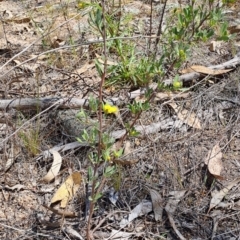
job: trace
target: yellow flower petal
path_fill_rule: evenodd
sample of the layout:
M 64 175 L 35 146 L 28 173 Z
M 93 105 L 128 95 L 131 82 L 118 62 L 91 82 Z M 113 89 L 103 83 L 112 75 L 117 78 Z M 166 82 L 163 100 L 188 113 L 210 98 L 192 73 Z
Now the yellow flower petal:
M 118 111 L 118 107 L 116 106 L 112 106 L 109 104 L 105 104 L 104 106 L 103 104 L 103 109 L 104 113 L 109 114 L 113 113 L 117 113 Z

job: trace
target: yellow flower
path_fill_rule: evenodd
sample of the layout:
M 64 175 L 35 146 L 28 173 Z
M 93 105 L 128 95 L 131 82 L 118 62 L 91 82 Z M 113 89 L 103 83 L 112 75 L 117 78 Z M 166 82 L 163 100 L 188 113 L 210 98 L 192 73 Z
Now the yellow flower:
M 173 83 L 173 88 L 174 90 L 178 90 L 178 89 L 182 88 L 183 85 L 181 81 L 175 80 Z
M 131 130 L 129 134 L 131 135 L 129 136 L 133 136 L 138 132 L 136 130 Z
M 135 129 L 131 129 L 129 133 L 129 136 L 134 137 L 138 136 L 139 134 L 139 132 Z
M 118 111 L 118 107 L 116 106 L 112 106 L 109 104 L 104 104 L 103 106 L 103 110 L 105 114 L 110 114 L 119 112 Z
M 123 149 L 121 148 L 120 150 L 116 151 L 113 152 L 114 157 L 118 158 L 121 157 L 122 153 L 123 155 Z
M 83 9 L 89 5 L 88 3 L 84 2 L 79 2 L 77 5 L 78 10 L 79 9 Z

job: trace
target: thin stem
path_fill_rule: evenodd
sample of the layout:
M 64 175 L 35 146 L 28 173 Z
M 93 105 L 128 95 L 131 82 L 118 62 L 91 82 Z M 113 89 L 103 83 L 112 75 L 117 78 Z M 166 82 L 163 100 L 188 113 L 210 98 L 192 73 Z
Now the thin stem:
M 101 0 L 102 10 L 102 30 L 101 34 L 103 39 L 103 46 L 104 62 L 104 66 L 99 89 L 99 110 L 98 114 L 99 122 L 99 134 L 98 155 L 99 161 L 100 159 L 102 147 L 102 112 L 103 96 L 102 94 L 106 76 L 107 58 L 106 39 L 106 30 L 105 11 L 105 0 Z
M 154 59 L 156 58 L 157 50 L 158 50 L 157 46 L 160 40 L 160 36 L 162 32 L 161 28 L 162 30 L 162 27 L 163 19 L 166 7 L 167 1 L 169 0 L 165 0 L 163 8 L 161 15 L 160 22 L 158 28 L 157 36 L 155 44 L 155 48 Z
M 153 12 L 153 0 L 151 0 L 150 7 L 151 7 L 150 14 L 150 25 L 149 34 L 151 37 L 152 33 L 152 26 Z M 149 43 L 148 48 L 148 58 L 149 56 L 149 55 L 151 47 L 151 39 L 149 39 L 148 45 Z
M 101 161 L 102 151 L 103 146 L 102 145 L 102 131 L 103 133 L 102 119 L 103 115 L 102 114 L 103 94 L 102 94 L 106 76 L 107 68 L 107 59 L 106 30 L 105 7 L 105 0 L 101 0 L 102 14 L 102 28 L 100 33 L 101 33 L 103 41 L 103 45 L 104 63 L 103 71 L 99 88 L 99 93 L 98 100 L 99 98 L 98 118 L 99 122 L 98 141 L 98 150 L 97 148 L 98 154 L 98 163 L 102 162 Z M 94 210 L 95 202 L 94 196 L 96 196 L 96 194 L 100 192 L 102 187 L 105 182 L 105 178 L 102 179 L 100 186 L 96 189 L 97 179 L 95 178 L 98 170 L 99 164 L 95 164 L 94 168 L 94 172 L 93 174 L 94 178 L 92 184 L 92 189 L 91 196 L 92 198 L 90 203 L 89 216 L 87 226 L 87 239 L 90 240 L 92 239 L 91 228 L 91 223 Z

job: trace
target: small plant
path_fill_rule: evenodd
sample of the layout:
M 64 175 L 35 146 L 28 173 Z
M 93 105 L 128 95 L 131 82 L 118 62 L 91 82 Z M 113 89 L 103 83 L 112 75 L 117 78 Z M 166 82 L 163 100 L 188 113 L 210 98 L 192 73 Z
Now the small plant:
M 95 65 L 101 80 L 99 87 L 99 94 L 97 98 L 90 97 L 89 102 L 89 107 L 91 112 L 96 114 L 98 119 L 97 123 L 89 130 L 84 130 L 78 141 L 88 142 L 91 147 L 91 151 L 89 155 L 88 181 L 92 186 L 92 190 L 89 198 L 90 202 L 89 216 L 87 230 L 87 239 L 90 239 L 91 223 L 95 204 L 102 195 L 102 190 L 106 181 L 118 175 L 118 189 L 121 176 L 118 170 L 114 160 L 122 156 L 123 152 L 122 143 L 127 138 L 137 137 L 139 134 L 135 127 L 136 122 L 141 117 L 142 112 L 150 109 L 150 101 L 154 95 L 153 91 L 148 89 L 149 84 L 154 81 L 158 83 L 158 90 L 167 91 L 181 90 L 182 84 L 177 74 L 171 87 L 165 87 L 162 80 L 169 71 L 179 69 L 188 58 L 192 44 L 196 43 L 200 41 L 204 42 L 209 40 L 214 34 L 219 36 L 220 39 L 229 40 L 230 38 L 227 31 L 227 25 L 222 19 L 222 12 L 220 8 L 214 6 L 212 1 L 203 1 L 199 4 L 196 0 L 191 0 L 189 5 L 183 8 L 175 9 L 172 14 L 168 17 L 166 29 L 163 32 L 159 31 L 158 40 L 155 42 L 161 46 L 160 51 L 156 54 L 143 54 L 139 52 L 136 45 L 133 41 L 125 39 L 125 36 L 130 36 L 133 32 L 132 27 L 124 28 L 120 27 L 122 23 L 127 24 L 131 17 L 126 17 L 121 14 L 116 16 L 114 11 L 110 12 L 111 6 L 105 11 L 105 1 L 101 1 L 101 4 L 91 3 L 92 9 L 89 15 L 89 23 L 94 33 L 103 39 L 103 43 L 99 43 L 99 50 L 102 50 L 104 61 L 95 60 Z M 123 123 L 126 132 L 120 140 L 120 147 L 113 149 L 114 139 L 111 138 L 109 132 L 103 131 L 103 121 L 114 116 L 119 114 L 119 108 L 103 101 L 103 88 L 110 85 L 115 85 L 135 87 L 146 87 L 145 102 L 140 102 L 134 101 L 127 106 L 131 114 L 130 120 Z M 82 121 L 88 121 L 89 116 L 83 109 L 77 116 Z M 111 65 L 107 65 L 107 61 L 110 54 L 114 54 L 114 60 L 118 64 Z M 78 2 L 78 9 L 86 8 L 82 1 Z
M 90 204 L 88 226 L 88 234 L 90 234 L 91 220 L 95 205 L 98 199 L 102 197 L 102 190 L 106 181 L 112 177 L 116 172 L 116 167 L 112 160 L 121 157 L 123 151 L 121 149 L 117 150 L 113 150 L 112 147 L 114 143 L 114 139 L 110 137 L 109 133 L 102 132 L 99 124 L 94 124 L 89 131 L 84 130 L 82 136 L 76 139 L 80 142 L 87 142 L 91 146 L 91 150 L 88 156 L 89 161 L 88 174 L 88 183 L 92 186 L 92 190 L 89 197 Z M 102 109 L 105 114 L 104 116 L 115 114 L 118 110 L 118 108 L 109 104 L 103 104 Z M 99 106 L 99 100 L 92 97 L 89 105 L 92 112 L 94 112 Z M 87 113 L 83 109 L 78 115 L 78 119 L 82 120 L 86 122 L 88 117 Z M 99 131 L 102 133 L 99 136 Z M 102 171 L 99 170 L 102 168 Z
M 171 40 L 175 40 L 184 42 L 201 41 L 206 41 L 213 36 L 215 32 L 215 28 L 224 23 L 222 20 L 222 13 L 221 9 L 217 7 L 213 8 L 205 3 L 205 2 L 201 4 L 195 5 L 195 1 L 192 0 L 190 4 L 182 9 L 175 9 L 173 12 L 173 16 L 169 18 L 169 25 L 166 29 L 166 32 L 169 36 Z M 172 22 L 173 20 L 175 23 L 172 27 Z
M 134 101 L 133 103 L 128 105 L 128 107 L 131 112 L 131 113 L 135 115 L 140 113 L 140 112 L 148 110 L 150 107 L 150 106 L 149 102 L 146 101 L 142 103 L 143 102 L 138 102 Z
M 228 29 L 228 25 L 225 21 L 221 26 L 220 24 L 220 28 L 218 30 L 218 35 L 217 39 L 220 40 L 224 41 L 228 41 L 232 39 L 234 35 L 229 34 Z
M 24 145 L 30 154 L 30 155 L 35 156 L 38 154 L 39 154 L 40 148 L 40 144 L 39 129 L 33 129 L 33 128 L 25 131 L 21 131 L 19 132 L 19 136 L 22 140 Z

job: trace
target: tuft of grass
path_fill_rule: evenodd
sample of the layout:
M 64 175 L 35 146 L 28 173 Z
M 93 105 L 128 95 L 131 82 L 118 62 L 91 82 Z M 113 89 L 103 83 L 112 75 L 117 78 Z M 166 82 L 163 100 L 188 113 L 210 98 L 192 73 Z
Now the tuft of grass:
M 21 131 L 19 132 L 19 136 L 27 150 L 30 154 L 30 155 L 35 156 L 39 154 L 40 150 L 40 144 L 39 129 L 28 128 L 27 130 Z

